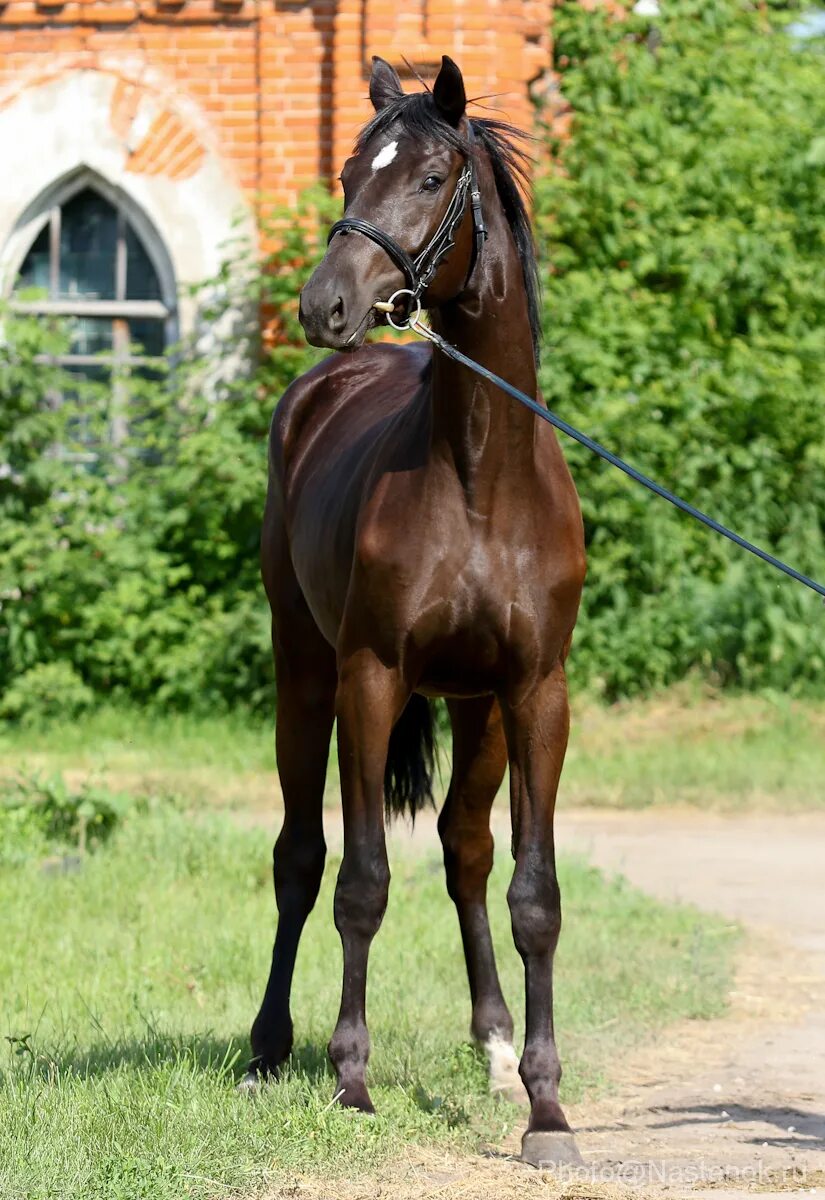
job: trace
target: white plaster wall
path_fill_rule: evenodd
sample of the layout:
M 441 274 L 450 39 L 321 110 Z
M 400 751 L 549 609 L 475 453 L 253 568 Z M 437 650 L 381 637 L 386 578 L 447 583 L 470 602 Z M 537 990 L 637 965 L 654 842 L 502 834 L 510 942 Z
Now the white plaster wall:
M 131 130 L 121 140 L 111 127 L 110 112 L 115 76 L 92 70 L 77 70 L 35 87 L 25 88 L 14 101 L 0 110 L 0 296 L 8 296 L 27 250 L 43 222 L 47 207 L 75 189 L 71 182 L 102 180 L 101 190 L 122 203 L 155 261 L 169 303 L 176 299 L 169 291 L 178 291 L 178 321 L 181 334 L 191 332 L 196 322 L 195 302 L 184 294 L 186 287 L 211 277 L 222 263 L 227 245 L 245 237 L 254 245 L 254 226 L 251 211 L 225 166 L 207 143 L 202 166 L 189 178 L 174 180 L 161 176 L 127 172 L 130 147 L 141 134 L 140 125 L 152 120 L 151 101 L 143 101 Z M 159 106 L 167 107 L 168 97 L 158 97 Z

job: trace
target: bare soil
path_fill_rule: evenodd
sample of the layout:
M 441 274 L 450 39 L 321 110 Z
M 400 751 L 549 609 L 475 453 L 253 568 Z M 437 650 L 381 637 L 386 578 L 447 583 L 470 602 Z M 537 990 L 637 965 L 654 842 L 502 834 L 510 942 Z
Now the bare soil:
M 825 813 L 778 816 L 717 816 L 699 812 L 628 812 L 585 810 L 559 814 L 557 843 L 566 852 L 579 852 L 604 870 L 620 872 L 650 894 L 666 900 L 679 900 L 743 923 L 750 935 L 741 958 L 728 1016 L 712 1022 L 684 1022 L 610 1069 L 615 1085 L 608 1097 L 569 1110 L 587 1169 L 563 1178 L 516 1162 L 518 1139 L 471 1160 L 415 1153 L 374 1180 L 345 1185 L 298 1180 L 288 1194 L 310 1198 L 438 1200 L 524 1197 L 609 1198 L 657 1194 L 739 1200 L 747 1196 L 787 1196 L 788 1192 L 825 1194 Z M 413 841 L 422 846 L 435 842 L 434 824 L 419 820 Z M 509 832 L 505 812 L 495 816 L 499 845 L 506 845 Z
M 728 1016 L 720 1021 L 684 1023 L 618 1067 L 618 1094 L 601 1104 L 584 1106 L 574 1113 L 583 1155 L 604 1175 L 614 1166 L 622 1176 L 684 1193 L 690 1184 L 724 1186 L 731 1197 L 752 1191 L 825 1189 L 825 815 L 729 817 L 700 814 L 586 813 L 561 815 L 558 842 L 567 849 L 578 849 L 601 868 L 619 871 L 654 897 L 683 901 L 742 922 L 752 935 L 742 958 Z

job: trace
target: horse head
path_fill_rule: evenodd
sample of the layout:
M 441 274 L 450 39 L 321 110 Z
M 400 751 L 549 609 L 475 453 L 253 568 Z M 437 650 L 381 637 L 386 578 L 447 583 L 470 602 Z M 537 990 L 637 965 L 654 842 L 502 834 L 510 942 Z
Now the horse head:
M 369 94 L 376 113 L 360 135 L 354 151 L 341 172 L 345 206 L 344 218 L 333 226 L 327 252 L 301 293 L 299 316 L 310 344 L 337 350 L 354 350 L 362 344 L 369 329 L 386 320 L 388 299 L 401 292 L 394 312 L 402 314 L 417 299 L 426 307 L 442 306 L 462 292 L 483 234 L 475 172 L 472 130 L 466 115 L 466 94 L 461 70 L 446 55 L 431 91 L 405 95 L 397 71 L 382 59 L 374 58 Z

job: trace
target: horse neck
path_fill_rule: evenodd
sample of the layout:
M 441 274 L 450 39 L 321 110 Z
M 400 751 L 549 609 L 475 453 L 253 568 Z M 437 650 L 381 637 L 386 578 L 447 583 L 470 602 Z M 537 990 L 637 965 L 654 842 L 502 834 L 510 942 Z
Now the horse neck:
M 521 486 L 532 468 L 535 424 L 532 414 L 502 391 L 435 350 L 434 354 L 432 408 L 432 454 L 450 459 L 469 497 L 478 507 L 509 482 Z M 432 312 L 432 327 L 464 353 L 534 397 L 537 393 L 536 365 L 522 267 L 513 238 L 493 185 L 492 195 L 485 196 L 489 235 L 467 292 L 457 301 Z

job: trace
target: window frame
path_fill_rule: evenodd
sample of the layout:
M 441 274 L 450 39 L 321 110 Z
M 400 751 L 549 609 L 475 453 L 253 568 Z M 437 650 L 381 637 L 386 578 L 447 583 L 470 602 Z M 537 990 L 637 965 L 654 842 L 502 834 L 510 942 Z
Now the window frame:
M 141 205 L 125 191 L 85 165 L 55 180 L 32 201 L 17 220 L 15 232 L 7 243 L 3 265 L 5 304 L 11 313 L 44 318 L 77 317 L 100 317 L 112 319 L 112 351 L 93 354 L 68 354 L 43 357 L 49 364 L 77 368 L 106 366 L 110 373 L 112 399 L 110 433 L 113 444 L 122 444 L 128 433 L 128 399 L 124 379 L 130 368 L 158 363 L 158 356 L 131 354 L 127 321 L 144 318 L 162 320 L 165 350 L 176 343 L 178 332 L 178 296 L 175 270 L 166 243 Z M 116 294 L 125 295 L 127 225 L 141 244 L 155 272 L 162 299 L 149 301 L 127 300 L 52 299 L 59 288 L 59 266 L 61 209 L 86 189 L 94 192 L 115 210 L 117 222 Z M 21 300 L 13 293 L 27 256 L 47 224 L 49 228 L 49 299 Z M 60 403 L 60 396 L 53 396 L 54 403 Z
M 141 243 L 155 272 L 162 293 L 163 277 L 141 231 L 130 219 L 122 204 L 97 185 L 95 180 L 83 178 L 69 191 L 55 197 L 45 210 L 24 251 L 11 282 L 12 290 L 8 306 L 13 313 L 32 316 L 108 318 L 112 321 L 112 351 L 91 355 L 67 353 L 56 357 L 54 361 L 61 365 L 79 367 L 95 365 L 111 366 L 113 378 L 124 367 L 147 364 L 157 360 L 157 356 L 131 354 L 128 321 L 143 318 L 164 321 L 164 342 L 168 346 L 171 320 L 174 315 L 174 307 L 164 300 L 126 300 L 127 228 L 131 224 L 133 234 Z M 115 298 L 107 300 L 89 299 L 66 300 L 53 298 L 59 294 L 62 210 L 72 200 L 86 191 L 92 191 L 114 210 L 116 218 L 115 277 Z M 22 300 L 15 297 L 13 290 L 29 252 L 45 226 L 49 228 L 49 295 L 48 299 Z

